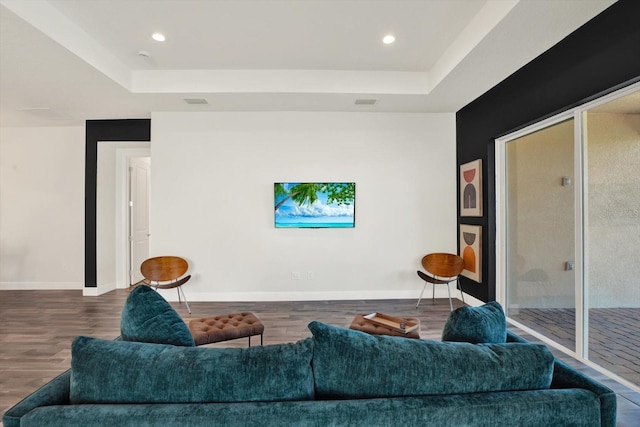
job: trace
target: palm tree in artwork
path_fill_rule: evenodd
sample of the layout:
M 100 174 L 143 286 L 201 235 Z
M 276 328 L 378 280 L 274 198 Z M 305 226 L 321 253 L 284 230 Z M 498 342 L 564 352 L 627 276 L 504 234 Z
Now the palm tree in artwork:
M 291 199 L 299 205 L 312 204 L 317 200 L 317 192 L 321 190 L 321 184 L 313 183 L 302 183 L 291 186 L 288 192 L 282 184 L 275 184 L 275 190 L 276 196 L 286 196 L 275 205 L 275 211 L 288 200 Z
M 274 188 L 276 199 L 283 197 L 275 206 L 273 210 L 277 211 L 286 201 L 290 199 L 294 201 L 299 205 L 310 205 L 318 200 L 318 193 L 327 193 L 327 197 L 329 204 L 333 201 L 339 204 L 344 204 L 348 205 L 353 201 L 355 193 L 355 183 L 301 183 L 290 186 L 287 190 L 282 183 L 276 183 Z

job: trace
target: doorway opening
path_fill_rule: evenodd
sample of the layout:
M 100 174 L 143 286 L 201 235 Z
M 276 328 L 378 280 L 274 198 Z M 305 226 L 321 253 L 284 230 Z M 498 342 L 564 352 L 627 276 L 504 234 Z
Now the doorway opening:
M 149 230 L 150 206 L 150 181 L 151 157 L 128 157 L 128 198 L 127 237 L 129 242 L 127 259 L 128 261 L 129 286 L 133 285 L 143 280 L 143 276 L 140 270 L 140 266 L 145 260 L 149 258 L 149 244 L 150 234 Z
M 98 287 L 104 290 L 129 287 L 132 282 L 132 271 L 139 270 L 139 265 L 133 265 L 132 257 L 131 212 L 131 176 L 130 171 L 131 163 L 138 163 L 140 158 L 150 165 L 150 150 L 148 142 L 123 142 L 99 141 L 98 146 L 98 156 L 96 214 L 96 277 Z M 146 242 L 138 242 L 138 253 L 144 253 L 148 254 L 148 228 L 150 183 L 148 171 L 143 186 L 146 196 L 141 196 L 139 187 L 135 192 L 146 208 L 146 213 L 136 215 L 137 219 L 146 216 Z

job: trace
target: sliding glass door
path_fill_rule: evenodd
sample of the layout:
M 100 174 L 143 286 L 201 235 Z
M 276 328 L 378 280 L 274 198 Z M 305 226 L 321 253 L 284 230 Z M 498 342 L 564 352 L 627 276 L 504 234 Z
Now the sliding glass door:
M 618 92 L 496 140 L 497 244 L 498 299 L 504 306 L 510 321 L 630 386 L 640 391 L 640 282 L 637 268 L 640 258 L 640 83 Z
M 589 109 L 584 113 L 585 127 L 585 169 L 586 173 L 584 209 L 585 215 L 585 291 L 588 296 L 588 321 L 585 343 L 585 354 L 588 359 L 640 387 L 640 276 L 636 267 L 640 261 L 640 91 Z
M 575 350 L 575 294 L 574 253 L 575 219 L 573 183 L 574 179 L 574 122 L 570 119 L 506 142 L 506 195 L 507 245 L 506 257 L 507 279 L 506 309 L 508 316 L 535 330 L 546 334 L 566 347 Z

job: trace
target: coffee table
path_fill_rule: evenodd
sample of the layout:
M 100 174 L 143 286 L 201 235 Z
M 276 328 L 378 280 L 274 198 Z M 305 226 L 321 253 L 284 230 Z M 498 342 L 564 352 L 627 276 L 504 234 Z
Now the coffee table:
M 355 330 L 365 332 L 374 335 L 384 335 L 397 336 L 409 338 L 420 339 L 419 328 L 419 319 L 411 317 L 396 317 L 378 313 L 380 315 L 384 316 L 384 318 L 393 320 L 399 324 L 403 323 L 406 325 L 417 323 L 418 327 L 408 332 L 403 332 L 397 328 L 390 327 L 380 323 L 365 318 L 365 316 L 369 317 L 370 313 L 357 313 L 349 328 Z

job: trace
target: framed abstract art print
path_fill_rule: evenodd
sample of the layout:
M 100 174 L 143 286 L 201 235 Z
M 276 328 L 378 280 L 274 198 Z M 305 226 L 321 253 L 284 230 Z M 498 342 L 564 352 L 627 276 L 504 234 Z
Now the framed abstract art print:
M 469 278 L 479 283 L 482 283 L 482 273 L 481 269 L 482 263 L 482 227 L 477 225 L 470 225 L 460 224 L 460 242 L 459 255 L 464 259 L 464 269 L 461 274 L 461 275 Z
M 460 216 L 479 217 L 483 216 L 482 207 L 482 160 L 479 159 L 460 166 Z

